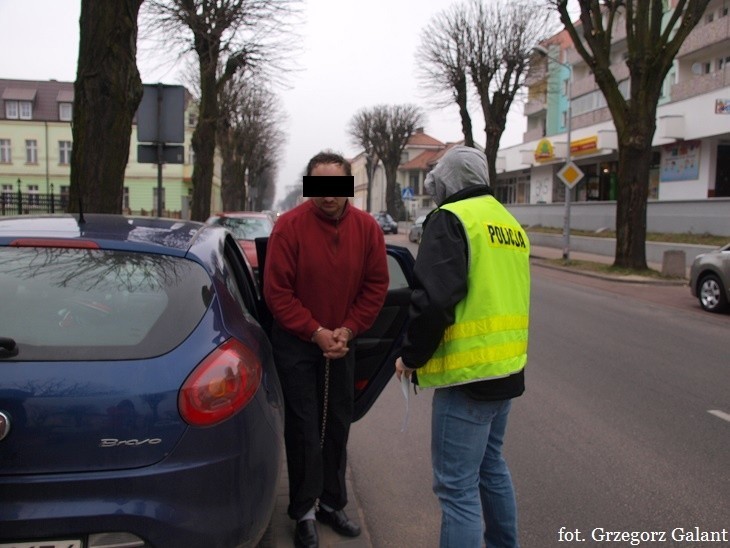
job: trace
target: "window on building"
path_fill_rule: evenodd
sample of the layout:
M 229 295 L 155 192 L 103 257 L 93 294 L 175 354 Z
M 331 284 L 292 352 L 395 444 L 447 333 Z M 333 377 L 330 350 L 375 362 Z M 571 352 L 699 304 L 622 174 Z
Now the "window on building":
M 59 103 L 59 120 L 64 121 L 72 121 L 73 115 L 73 103 Z
M 19 119 L 18 102 L 16 101 L 5 100 L 5 113 L 7 119 Z
M 69 199 L 70 187 L 67 185 L 61 185 L 60 188 L 60 198 L 61 206 L 64 210 L 68 207 Z
M 129 194 L 129 187 L 125 186 L 123 190 L 123 210 L 125 211 L 129 211 L 130 207 L 129 206 L 130 201 Z
M 419 181 L 420 177 L 418 172 L 410 172 L 409 177 L 409 185 L 412 190 L 414 194 L 421 194 L 419 187 Z
M 188 164 L 193 165 L 195 164 L 195 153 L 192 145 L 190 145 L 188 151 Z
M 10 139 L 0 139 L 0 163 L 5 164 L 10 164 L 12 160 L 11 153 L 11 143 Z
M 196 113 L 192 112 L 188 112 L 188 126 L 193 127 L 195 127 L 197 123 L 197 117 Z
M 3 200 L 7 203 L 8 201 L 12 199 L 13 193 L 14 192 L 12 184 L 2 184 L 0 188 L 0 193 L 2 194 Z
M 26 164 L 38 164 L 38 147 L 37 140 L 25 140 L 26 156 Z
M 32 185 L 28 185 L 28 203 L 32 205 L 40 205 L 40 195 L 39 186 L 34 184 L 30 184 Z
M 59 141 L 59 165 L 69 165 L 70 163 L 72 148 L 72 141 Z
M 712 11 L 705 16 L 705 23 L 708 24 L 712 23 L 714 20 L 714 14 Z
M 32 102 L 28 101 L 19 101 L 19 118 L 23 120 L 32 120 Z

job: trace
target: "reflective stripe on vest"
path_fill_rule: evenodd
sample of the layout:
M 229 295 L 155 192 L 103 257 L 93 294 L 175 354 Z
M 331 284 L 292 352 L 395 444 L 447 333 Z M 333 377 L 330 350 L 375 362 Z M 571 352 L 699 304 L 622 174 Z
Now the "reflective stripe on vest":
M 416 372 L 420 387 L 440 387 L 508 376 L 517 372 L 525 366 L 527 359 L 530 284 L 529 267 L 529 241 L 523 229 L 510 213 L 492 196 L 481 196 L 441 206 L 457 216 L 463 225 L 467 238 L 468 261 L 467 297 L 455 306 L 455 323 L 446 329 L 440 345 L 430 360 Z

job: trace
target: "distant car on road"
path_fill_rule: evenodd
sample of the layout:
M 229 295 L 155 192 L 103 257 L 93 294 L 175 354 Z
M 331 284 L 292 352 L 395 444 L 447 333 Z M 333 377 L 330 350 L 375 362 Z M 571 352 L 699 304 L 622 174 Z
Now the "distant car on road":
M 409 230 L 409 236 L 408 234 L 409 241 L 414 242 L 420 243 L 421 238 L 423 229 L 423 222 L 425 221 L 426 215 L 421 215 L 416 218 L 414 222 L 411 226 Z
M 387 211 L 381 211 L 373 214 L 379 225 L 385 234 L 398 234 L 398 224 Z
M 710 312 L 722 312 L 730 309 L 730 243 L 723 247 L 697 256 L 690 267 L 690 289 L 693 296 L 697 297 L 702 308 Z
M 231 231 L 244 252 L 255 273 L 258 273 L 258 261 L 255 243 L 255 238 L 267 237 L 272 233 L 274 222 L 272 215 L 268 212 L 237 211 L 231 212 L 220 213 L 211 216 L 206 220 L 206 224 L 216 224 L 225 227 Z
M 256 546 L 270 522 L 282 480 L 284 405 L 269 338 L 270 316 L 242 251 L 230 231 L 219 226 L 173 219 L 86 214 L 83 219 L 68 215 L 0 217 L 0 547 L 99 548 L 191 548 Z M 393 362 L 406 330 L 414 258 L 407 248 L 387 245 L 390 286 L 383 309 L 372 327 L 352 342 L 356 360 L 353 384 L 355 421 L 363 416 L 393 377 Z

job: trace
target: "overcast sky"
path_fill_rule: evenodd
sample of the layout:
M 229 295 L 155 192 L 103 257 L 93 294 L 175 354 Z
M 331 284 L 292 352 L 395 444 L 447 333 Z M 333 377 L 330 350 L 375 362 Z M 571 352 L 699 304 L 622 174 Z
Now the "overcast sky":
M 287 121 L 284 130 L 287 140 L 282 152 L 278 175 L 277 200 L 284 196 L 286 186 L 301 183 L 300 175 L 309 158 L 321 150 L 330 148 L 350 157 L 360 152 L 350 141 L 346 129 L 351 118 L 360 108 L 383 104 L 415 103 L 426 112 L 425 132 L 444 142 L 462 139 L 456 107 L 436 109 L 417 80 L 415 66 L 415 53 L 419 45 L 421 32 L 432 18 L 451 4 L 451 0 L 370 0 L 366 2 L 350 2 L 343 0 L 303 0 L 301 22 L 298 27 L 300 37 L 294 58 L 299 69 L 288 76 L 288 89 L 277 89 Z M 80 0 L 0 0 L 0 51 L 4 52 L 0 73 L 1 78 L 17 79 L 75 81 L 78 50 Z M 150 59 L 137 59 L 143 83 L 183 84 L 176 70 L 167 65 L 164 71 Z M 507 146 L 521 142 L 525 126 L 520 105 L 514 105 L 501 144 Z M 473 110 L 474 138 L 483 145 L 483 117 Z

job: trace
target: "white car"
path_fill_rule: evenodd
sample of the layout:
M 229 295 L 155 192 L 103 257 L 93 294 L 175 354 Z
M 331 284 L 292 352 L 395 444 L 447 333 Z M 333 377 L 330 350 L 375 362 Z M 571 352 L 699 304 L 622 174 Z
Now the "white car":
M 692 295 L 698 298 L 700 304 L 703 309 L 710 312 L 722 312 L 728 310 L 730 301 L 730 243 L 723 247 L 697 256 L 690 269 L 690 280 L 689 284 Z

